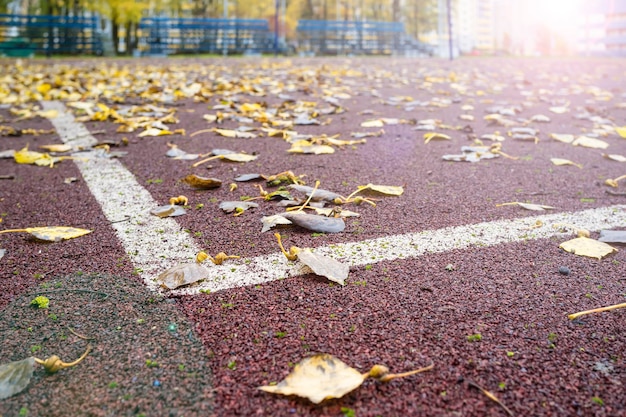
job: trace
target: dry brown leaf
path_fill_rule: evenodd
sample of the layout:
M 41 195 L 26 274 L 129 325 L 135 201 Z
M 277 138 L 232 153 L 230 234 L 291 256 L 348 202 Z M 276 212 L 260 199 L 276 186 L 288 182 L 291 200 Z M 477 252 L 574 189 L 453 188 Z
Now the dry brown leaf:
M 621 155 L 615 154 L 609 154 L 603 153 L 602 156 L 608 159 L 619 162 L 626 162 L 626 157 Z
M 11 362 L 0 366 L 0 400 L 3 400 L 21 392 L 27 387 L 33 375 L 35 360 L 32 356 L 23 360 Z
M 61 226 L 47 226 L 45 227 L 39 227 L 20 229 L 9 229 L 0 231 L 0 235 L 2 233 L 25 232 L 30 234 L 40 240 L 52 242 L 60 242 L 60 241 L 79 237 L 92 232 L 91 230 Z
M 222 185 L 222 181 L 218 179 L 214 178 L 209 178 L 198 176 L 194 174 L 190 174 L 183 178 L 182 181 L 195 188 L 204 189 L 209 189 L 218 188 Z
M 433 140 L 451 140 L 451 137 L 445 134 L 436 132 L 428 132 L 423 135 L 424 141 L 425 145 L 426 144 Z
M 600 149 L 604 149 L 608 148 L 609 144 L 607 142 L 594 138 L 584 136 L 580 136 L 573 141 L 571 145 L 577 146 L 581 146 L 589 148 Z
M 551 158 L 550 160 L 554 165 L 559 166 L 570 165 L 575 166 L 582 169 L 583 167 L 581 164 L 575 163 L 569 160 L 560 158 Z
M 605 243 L 586 237 L 579 237 L 562 243 L 559 247 L 566 251 L 577 255 L 601 259 L 608 254 L 619 251 L 617 249 Z
M 184 264 L 180 264 L 168 269 L 159 275 L 156 280 L 161 286 L 170 290 L 177 288 L 181 286 L 188 285 L 207 278 L 209 275 L 209 271 L 203 266 L 197 263 L 186 263 Z
M 296 364 L 292 372 L 282 381 L 276 385 L 262 386 L 257 388 L 266 392 L 285 395 L 295 395 L 306 398 L 316 404 L 321 403 L 324 399 L 340 398 L 361 385 L 368 375 L 360 373 L 332 355 L 324 354 L 319 354 L 304 359 Z
M 575 138 L 575 136 L 571 134 L 559 134 L 553 133 L 549 136 L 553 139 L 563 143 L 568 143 L 568 144 L 573 142 Z
M 375 120 L 370 120 L 363 122 L 362 122 L 360 126 L 363 127 L 369 128 L 370 127 L 384 127 L 385 123 L 380 119 L 373 119 Z
M 510 203 L 505 203 L 497 204 L 496 207 L 514 205 L 516 205 L 525 209 L 533 211 L 542 211 L 552 209 L 556 208 L 555 207 L 544 205 L 535 204 L 519 202 L 508 202 Z

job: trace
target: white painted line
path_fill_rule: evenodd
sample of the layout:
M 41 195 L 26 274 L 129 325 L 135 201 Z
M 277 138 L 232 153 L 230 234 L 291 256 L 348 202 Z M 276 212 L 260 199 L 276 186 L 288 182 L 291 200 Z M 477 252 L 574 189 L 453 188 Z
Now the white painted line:
M 563 233 L 561 228 L 554 225 L 564 223 L 592 231 L 626 226 L 626 205 L 613 206 L 570 213 L 561 213 L 451 227 L 408 234 L 389 236 L 368 240 L 314 248 L 315 252 L 329 256 L 353 266 L 360 266 L 384 261 L 413 258 L 432 253 L 440 253 L 457 249 L 492 246 L 509 242 L 515 242 L 549 238 L 553 236 L 562 236 L 564 241 L 573 236 L 571 232 Z M 241 286 L 254 285 L 310 272 L 308 268 L 299 263 L 289 262 L 280 252 L 211 268 L 212 277 L 194 288 L 175 289 L 174 294 L 193 294 L 202 289 L 214 291 Z M 540 228 L 529 229 L 539 221 L 544 224 Z
M 101 207 L 104 214 L 109 221 L 116 222 L 111 224 L 134 266 L 149 288 L 156 289 L 154 278 L 166 269 L 179 263 L 193 260 L 200 250 L 173 218 L 159 218 L 150 214 L 150 210 L 165 203 L 158 204 L 146 189 L 139 184 L 134 176 L 116 159 L 98 158 L 95 152 L 81 152 L 75 156 L 88 158 L 87 161 L 75 160 L 84 180 Z M 45 110 L 58 110 L 58 117 L 50 119 L 63 142 L 73 146 L 88 147 L 98 142 L 82 124 L 75 121 L 74 117 L 61 102 L 45 101 L 41 103 Z M 128 221 L 118 222 L 128 217 Z
M 564 240 L 572 233 L 563 233 L 555 225 L 564 223 L 592 231 L 626 226 L 626 204 L 569 213 L 559 213 L 459 226 L 315 248 L 315 252 L 327 255 L 353 266 L 359 266 L 389 260 L 413 258 L 432 253 L 440 253 L 453 250 L 562 236 Z M 116 221 L 131 215 L 131 221 L 111 224 L 136 268 L 143 270 L 141 275 L 149 288 L 156 289 L 154 278 L 162 271 L 180 262 L 191 261 L 200 249 L 172 218 L 160 219 L 149 214 L 149 210 L 159 205 L 152 198 L 148 191 L 136 182 L 134 176 L 116 159 L 91 158 L 88 162 L 76 161 L 84 179 L 110 221 Z M 217 291 L 242 286 L 254 285 L 289 277 L 301 275 L 309 272 L 307 267 L 297 262 L 289 262 L 280 252 L 269 255 L 230 261 L 222 265 L 208 265 L 210 277 L 196 286 L 173 290 L 171 294 L 196 294 L 201 290 Z M 59 111 L 60 116 L 51 120 L 64 142 L 75 145 L 79 141 L 85 145 L 93 144 L 97 141 L 88 133 L 82 124 L 76 122 L 60 102 L 43 102 L 44 110 L 55 109 Z M 538 228 L 530 228 L 540 221 L 544 224 Z

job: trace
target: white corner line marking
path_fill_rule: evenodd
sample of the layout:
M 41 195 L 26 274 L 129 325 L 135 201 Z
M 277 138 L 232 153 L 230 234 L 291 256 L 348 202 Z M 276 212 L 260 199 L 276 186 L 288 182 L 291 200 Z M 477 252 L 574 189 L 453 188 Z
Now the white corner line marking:
M 127 170 L 119 160 L 100 156 L 95 152 L 79 152 L 75 156 L 89 158 L 85 161 L 78 159 L 74 160 L 92 194 L 100 205 L 105 216 L 110 222 L 118 238 L 122 244 L 135 269 L 150 289 L 157 290 L 157 285 L 154 280 L 161 272 L 181 262 L 191 262 L 200 249 L 195 243 L 173 218 L 158 218 L 148 212 L 162 204 L 158 204 L 147 190 L 139 184 L 133 174 Z M 57 110 L 58 116 L 50 119 L 64 143 L 77 147 L 90 147 L 98 142 L 82 123 L 77 122 L 72 114 L 68 111 L 63 103 L 55 101 L 43 101 L 42 105 L 45 110 Z M 119 221 L 129 217 L 128 221 Z
M 567 213 L 567 212 L 480 223 L 385 237 L 357 242 L 351 242 L 314 248 L 315 252 L 329 256 L 353 266 L 360 266 L 384 261 L 413 258 L 432 253 L 441 253 L 453 250 L 548 238 L 561 235 L 566 236 L 556 225 L 565 223 L 583 229 L 593 231 L 626 226 L 626 204 Z M 139 274 L 151 290 L 159 290 L 155 282 L 156 275 L 181 262 L 191 262 L 200 249 L 189 235 L 171 218 L 158 218 L 149 214 L 150 210 L 158 205 L 147 190 L 138 183 L 133 175 L 117 159 L 97 158 L 95 153 L 79 155 L 90 157 L 88 161 L 74 160 L 86 183 L 109 221 L 118 221 L 130 215 L 129 221 L 111 224 Z M 208 265 L 210 276 L 199 284 L 167 292 L 173 295 L 189 295 L 208 290 L 212 292 L 237 287 L 254 285 L 309 273 L 309 268 L 300 263 L 287 261 L 281 252 L 267 255 L 231 261 L 226 265 Z M 61 102 L 42 101 L 45 110 L 57 110 L 59 115 L 51 120 L 63 142 L 75 146 L 89 146 L 98 142 L 84 126 L 73 118 Z M 543 222 L 541 227 L 531 228 L 539 221 Z

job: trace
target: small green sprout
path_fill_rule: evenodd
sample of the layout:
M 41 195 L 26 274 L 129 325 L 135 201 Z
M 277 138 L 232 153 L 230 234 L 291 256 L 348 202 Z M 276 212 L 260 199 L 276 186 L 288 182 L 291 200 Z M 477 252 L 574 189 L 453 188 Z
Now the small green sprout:
M 471 342 L 477 342 L 482 340 L 482 337 L 480 333 L 476 333 L 476 334 L 469 335 L 467 336 L 467 340 Z
M 43 296 L 38 296 L 32 300 L 30 304 L 35 306 L 40 309 L 46 309 L 49 307 L 49 303 L 50 301 L 47 297 Z
M 595 404 L 596 404 L 600 406 L 604 406 L 604 401 L 599 397 L 595 396 L 590 400 Z
M 159 363 L 157 361 L 149 359 L 147 359 L 146 362 L 145 361 L 147 367 L 150 368 L 159 367 Z

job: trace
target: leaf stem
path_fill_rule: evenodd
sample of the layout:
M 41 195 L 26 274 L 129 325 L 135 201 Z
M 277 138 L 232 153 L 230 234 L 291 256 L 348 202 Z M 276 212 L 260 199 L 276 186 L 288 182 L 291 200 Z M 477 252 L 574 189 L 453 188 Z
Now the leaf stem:
M 475 383 L 475 382 L 468 380 L 468 385 L 478 389 L 486 396 L 490 399 L 495 402 L 502 407 L 509 416 L 513 416 L 514 415 L 512 411 L 505 406 L 494 394 Z
M 320 180 L 316 180 L 315 185 L 309 196 L 303 205 L 302 205 L 294 212 L 302 211 L 308 204 L 311 200 L 315 192 L 318 188 L 320 184 Z
M 194 168 L 205 163 L 215 159 L 222 159 L 223 157 L 223 155 L 216 155 L 199 161 L 193 164 L 192 167 Z
M 203 133 L 208 133 L 213 131 L 213 129 L 204 129 L 191 133 L 189 136 L 190 138 L 196 135 Z
M 581 316 L 593 313 L 610 311 L 613 310 L 622 308 L 626 308 L 626 303 L 622 303 L 614 305 L 593 309 L 567 315 L 570 320 L 573 320 Z
M 434 368 L 434 362 L 431 363 L 431 364 L 425 367 L 421 368 L 415 370 L 402 373 L 394 374 L 388 374 L 381 377 L 378 379 L 382 382 L 388 382 L 392 380 L 397 378 L 401 378 L 413 375 L 431 370 Z
M 28 232 L 28 230 L 26 229 L 6 229 L 8 230 L 4 230 L 0 231 L 0 234 L 4 233 L 19 232 Z

